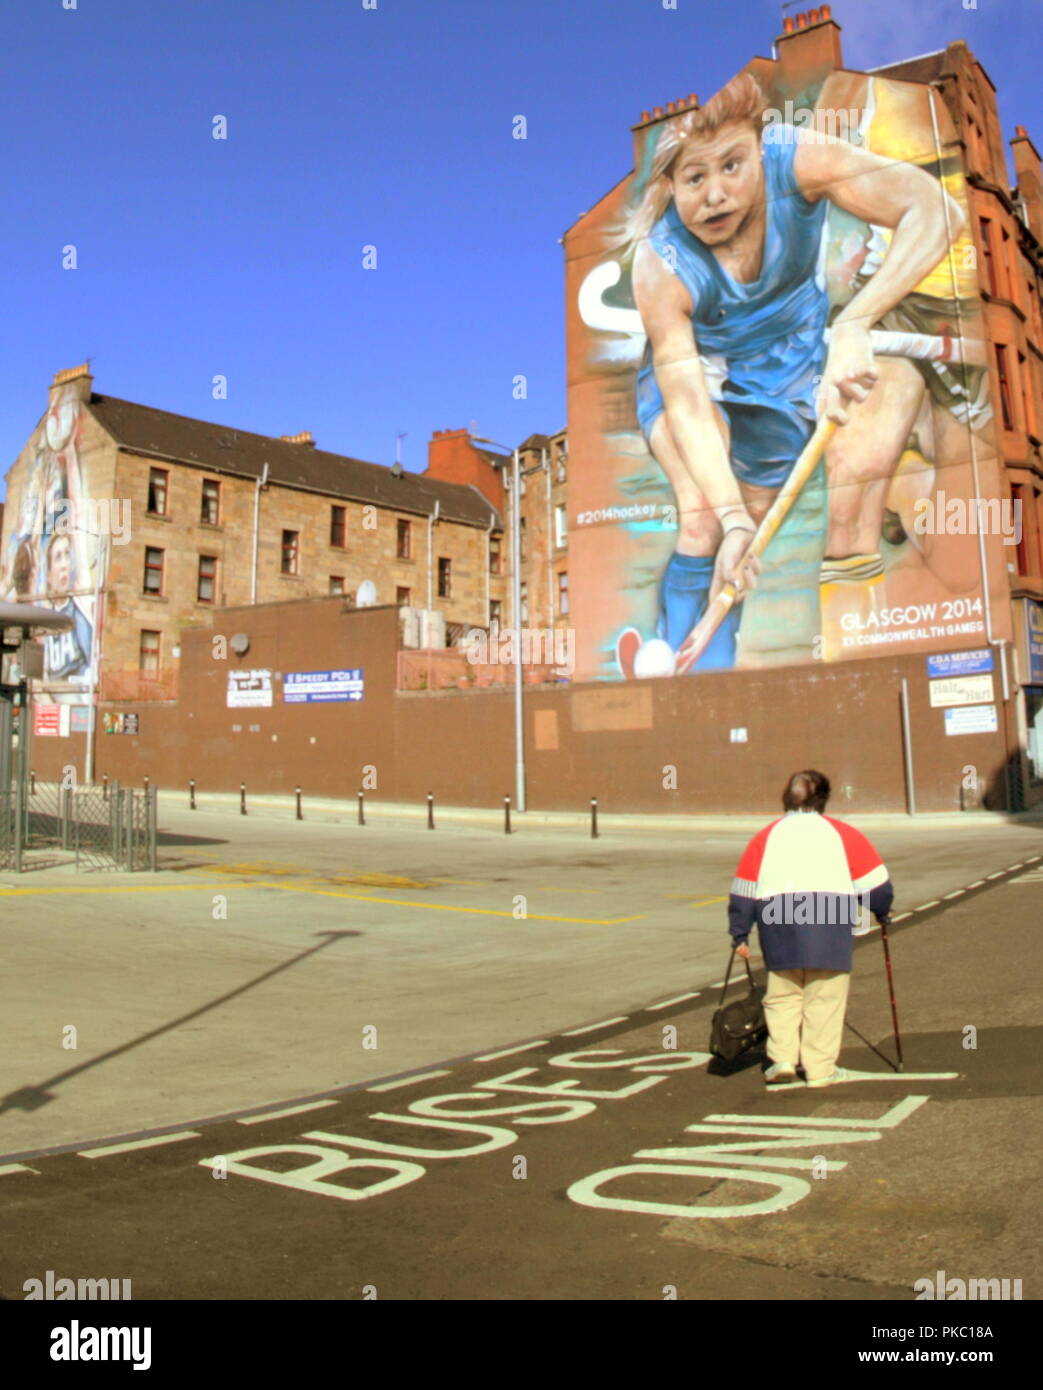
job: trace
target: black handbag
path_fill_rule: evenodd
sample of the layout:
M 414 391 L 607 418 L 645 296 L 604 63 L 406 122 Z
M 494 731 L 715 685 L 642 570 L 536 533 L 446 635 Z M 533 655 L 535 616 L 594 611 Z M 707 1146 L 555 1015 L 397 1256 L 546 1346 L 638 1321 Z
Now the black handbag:
M 768 1032 L 763 1006 L 764 986 L 755 986 L 748 959 L 743 957 L 751 990 L 745 997 L 737 999 L 726 1005 L 723 1002 L 736 952 L 733 947 L 723 987 L 720 1006 L 713 1014 L 709 1048 L 712 1054 L 729 1063 L 765 1042 Z

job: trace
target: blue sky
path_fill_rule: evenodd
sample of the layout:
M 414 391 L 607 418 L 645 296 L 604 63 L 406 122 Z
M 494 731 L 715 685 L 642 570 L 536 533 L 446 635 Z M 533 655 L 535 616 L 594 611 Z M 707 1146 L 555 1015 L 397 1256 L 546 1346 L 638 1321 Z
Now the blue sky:
M 2 472 L 10 466 L 43 409 L 52 373 L 92 357 L 96 391 L 262 433 L 312 431 L 321 448 L 387 463 L 401 431 L 405 466 L 422 470 L 433 429 L 468 426 L 508 444 L 566 424 L 562 233 L 630 169 L 631 126 L 641 111 L 695 91 L 705 100 L 755 53 L 769 55 L 782 15 L 775 0 L 676 0 L 676 10 L 657 0 L 379 0 L 371 11 L 359 0 L 80 0 L 17 1 L 2 18 L 5 215 L 0 220 L 6 334 L 0 400 Z M 1005 136 L 1020 122 L 1043 142 L 1036 55 L 1043 30 L 1043 0 L 856 0 L 836 0 L 847 66 L 861 69 L 936 49 L 965 37 L 997 84 Z M 78 269 L 61 269 L 61 248 L 77 247 Z M 212 399 L 212 377 L 228 377 L 228 399 Z M 228 139 L 212 139 L 213 116 L 227 117 Z M 377 247 L 377 269 L 362 269 L 364 245 Z M 511 138 L 516 115 L 527 118 L 527 140 Z M 527 399 L 512 397 L 517 375 L 527 377 Z

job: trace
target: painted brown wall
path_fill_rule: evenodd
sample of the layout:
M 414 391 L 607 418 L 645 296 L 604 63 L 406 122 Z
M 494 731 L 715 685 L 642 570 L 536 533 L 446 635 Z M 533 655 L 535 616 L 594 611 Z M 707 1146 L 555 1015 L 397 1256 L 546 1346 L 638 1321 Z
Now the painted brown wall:
M 215 630 L 183 633 L 181 703 L 123 705 L 140 713 L 139 736 L 98 734 L 96 773 L 139 785 L 144 774 L 160 787 L 185 787 L 192 776 L 201 790 L 268 792 L 290 795 L 298 782 L 307 794 L 352 797 L 367 765 L 377 772 L 372 799 L 421 803 L 429 790 L 439 803 L 497 808 L 514 789 L 513 700 L 510 690 L 397 694 L 395 687 L 399 616 L 392 607 L 347 611 L 338 598 L 225 610 L 215 615 Z M 946 737 L 943 710 L 930 708 L 925 658 L 910 655 L 823 666 L 706 674 L 697 679 L 528 688 L 525 695 L 529 807 L 584 811 L 594 795 L 605 812 L 773 812 L 786 776 L 800 767 L 817 766 L 832 779 L 837 814 L 906 809 L 898 690 L 903 676 L 908 680 L 918 810 L 957 810 L 964 769 L 976 767 L 1002 806 L 1003 734 Z M 277 681 L 272 709 L 229 709 L 225 701 L 229 666 L 267 668 L 275 672 L 361 667 L 365 673 L 365 698 L 360 703 L 285 705 Z M 71 761 L 82 776 L 84 738 L 36 738 L 30 759 L 38 777 L 53 778 Z M 245 658 L 214 659 L 213 636 L 247 632 L 251 646 Z M 746 728 L 747 742 L 731 743 L 732 728 Z

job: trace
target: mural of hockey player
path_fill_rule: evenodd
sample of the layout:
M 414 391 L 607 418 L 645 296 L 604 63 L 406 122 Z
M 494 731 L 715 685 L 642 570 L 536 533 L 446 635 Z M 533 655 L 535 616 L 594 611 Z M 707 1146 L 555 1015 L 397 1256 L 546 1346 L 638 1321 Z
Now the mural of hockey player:
M 743 560 L 757 528 L 823 414 L 838 423 L 849 463 L 862 452 L 876 456 L 879 421 L 851 409 L 868 401 L 881 379 L 869 332 L 943 259 L 964 221 L 959 207 L 924 170 L 878 156 L 845 141 L 775 125 L 771 140 L 763 139 L 766 99 L 752 74 L 740 74 L 706 104 L 663 125 L 640 200 L 628 215 L 624 242 L 633 252 L 632 291 L 649 342 L 637 381 L 637 415 L 650 449 L 674 488 L 679 520 L 676 548 L 661 578 L 654 661 L 641 661 L 642 635 L 630 628 L 617 641 L 617 659 L 625 676 L 654 665 L 678 650 L 724 583 L 734 583 L 742 596 L 756 581 L 759 562 Z M 825 213 L 831 205 L 892 234 L 881 263 L 831 323 L 828 349 L 824 338 L 831 305 L 818 265 Z M 693 670 L 733 667 L 741 605 L 735 604 Z M 724 377 L 712 395 L 700 355 L 720 361 Z M 886 393 L 880 393 L 877 414 L 887 411 Z
M 84 684 L 89 678 L 91 658 L 92 624 L 70 591 L 75 587 L 73 569 L 73 550 L 69 534 L 57 532 L 50 537 L 46 557 L 48 603 L 56 612 L 73 620 L 72 630 L 47 634 L 44 639 L 45 656 L 44 669 L 45 680 L 67 681 Z

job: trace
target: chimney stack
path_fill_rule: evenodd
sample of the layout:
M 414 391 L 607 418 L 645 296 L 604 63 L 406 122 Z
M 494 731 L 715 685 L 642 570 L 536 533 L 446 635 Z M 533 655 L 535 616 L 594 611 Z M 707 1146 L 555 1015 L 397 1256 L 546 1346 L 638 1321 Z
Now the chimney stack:
M 1038 241 L 1043 241 L 1043 184 L 1041 180 L 1041 169 L 1040 156 L 1024 127 L 1019 125 L 1015 127 L 1015 137 L 1010 141 L 1017 180 L 1017 191 L 1024 205 L 1028 226 Z
M 808 85 L 843 67 L 839 25 L 833 20 L 830 5 L 824 5 L 783 20 L 783 32 L 776 40 L 776 48 L 783 78 L 800 79 L 800 86 Z
M 306 430 L 296 434 L 287 436 L 279 436 L 282 441 L 294 444 L 300 444 L 315 448 L 315 441 L 310 431 Z
M 73 385 L 76 398 L 82 402 L 90 402 L 93 380 L 89 362 L 85 362 L 76 367 L 59 371 L 54 375 L 49 392 L 49 401 L 53 401 L 62 388 Z

